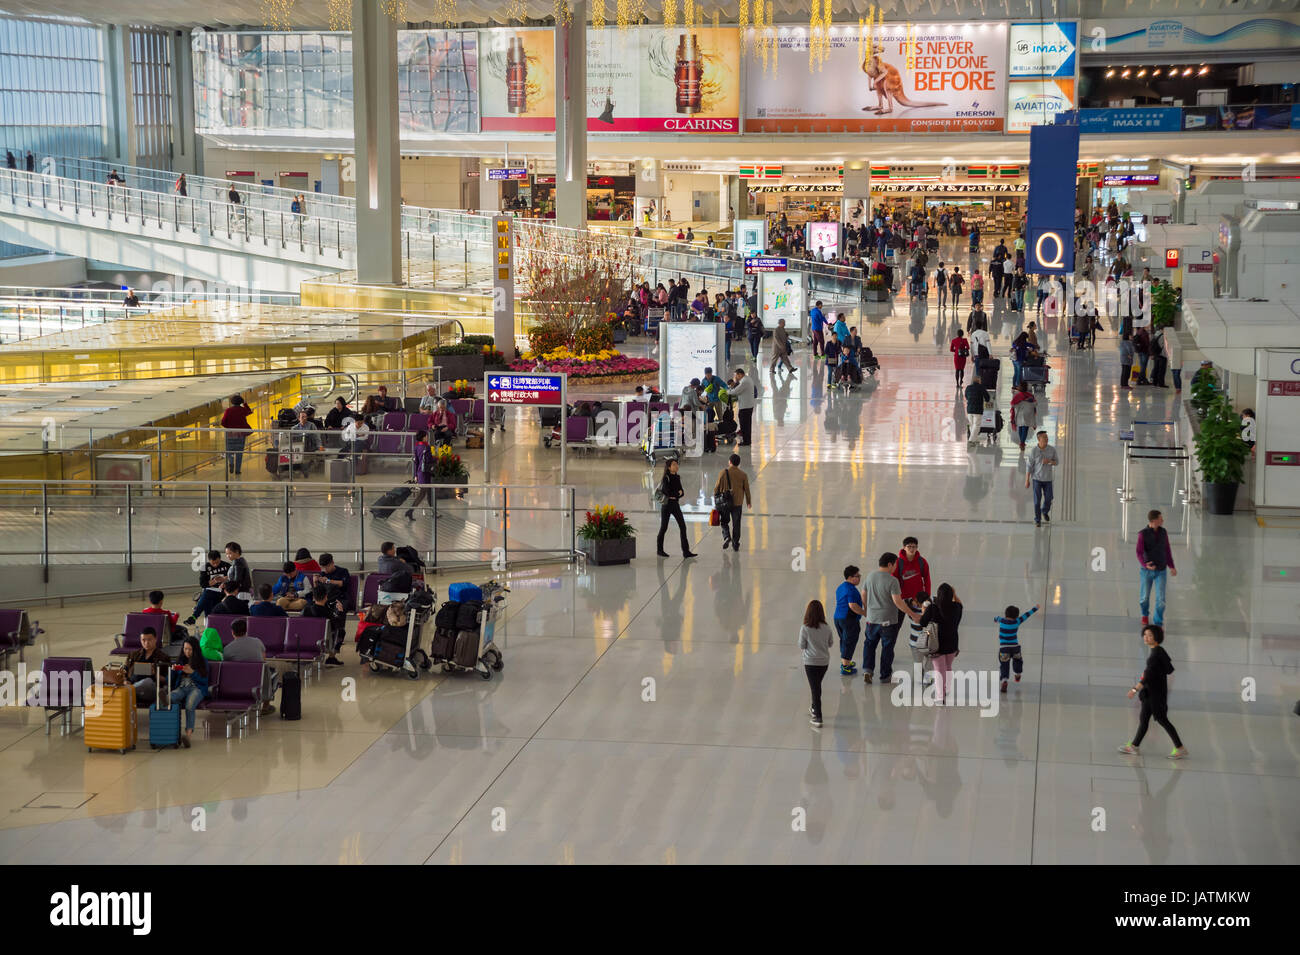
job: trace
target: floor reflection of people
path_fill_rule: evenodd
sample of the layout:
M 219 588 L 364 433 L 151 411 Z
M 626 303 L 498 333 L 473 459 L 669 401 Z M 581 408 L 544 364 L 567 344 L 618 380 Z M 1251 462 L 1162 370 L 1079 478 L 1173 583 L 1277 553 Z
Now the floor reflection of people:
M 666 565 L 660 561 L 658 565 L 661 623 L 665 652 L 669 654 L 680 653 L 682 644 L 681 639 L 684 624 L 683 609 L 686 591 L 687 577 L 684 567 L 679 565 L 673 573 L 673 588 L 670 590 Z
M 771 399 L 771 424 L 776 427 L 783 427 L 792 388 L 795 382 L 793 377 L 787 376 L 772 386 L 770 391 Z M 815 386 L 820 383 L 820 375 L 812 374 Z
M 1134 767 L 1139 782 L 1139 801 L 1137 815 L 1132 827 L 1147 853 L 1149 864 L 1158 865 L 1168 862 L 1172 843 L 1167 820 L 1168 801 L 1182 773 L 1178 768 L 1168 773 L 1167 778 L 1158 791 L 1153 794 L 1144 769 L 1140 764 Z
M 925 795 L 935 803 L 936 811 L 940 818 L 947 818 L 951 815 L 961 784 L 959 769 L 959 754 L 955 738 L 951 732 L 952 706 L 935 706 L 934 710 L 933 729 L 929 751 L 923 763 L 922 771 L 918 773 L 918 781 Z
M 749 608 L 744 591 L 743 579 L 739 570 L 739 561 L 728 553 L 709 577 L 710 586 L 713 593 L 713 604 L 716 622 L 716 632 L 727 636 L 727 642 L 731 644 L 740 643 Z M 760 529 L 756 520 L 750 517 L 750 534 L 757 534 Z
M 806 836 L 813 845 L 819 845 L 826 834 L 829 821 L 834 818 L 834 804 L 830 782 L 822 751 L 824 745 L 822 735 L 816 732 L 813 737 L 802 781 L 800 804 L 806 811 Z
M 1020 737 L 1024 705 L 1021 699 L 1007 696 L 1000 705 L 996 720 L 995 747 L 1009 769 L 1013 769 L 1026 758 L 1020 744 Z
M 926 306 L 924 300 L 915 300 L 909 304 L 909 331 L 913 337 L 914 341 L 919 342 L 921 334 L 924 330 L 926 318 Z

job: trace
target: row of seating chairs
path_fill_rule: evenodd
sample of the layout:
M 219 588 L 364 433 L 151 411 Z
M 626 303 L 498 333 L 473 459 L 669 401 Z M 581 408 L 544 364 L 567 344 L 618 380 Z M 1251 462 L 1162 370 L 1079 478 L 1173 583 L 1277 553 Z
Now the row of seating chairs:
M 227 739 L 234 724 L 246 726 L 250 716 L 255 720 L 255 729 L 260 723 L 258 716 L 263 702 L 261 698 L 265 664 L 260 662 L 224 661 L 210 661 L 208 665 L 209 695 L 198 705 L 197 710 L 224 714 Z M 95 680 L 94 662 L 88 657 L 50 657 L 42 661 L 42 681 L 25 702 L 29 706 L 43 707 L 46 712 L 46 735 L 50 733 L 50 722 L 61 717 L 65 726 L 71 726 L 71 715 L 75 708 L 84 706 L 84 692 Z
M 22 609 L 0 608 L 0 667 L 8 667 L 9 657 L 17 652 L 20 662 L 22 662 L 24 648 L 33 644 L 37 635 L 42 632 L 37 624 L 30 622 L 26 611 Z

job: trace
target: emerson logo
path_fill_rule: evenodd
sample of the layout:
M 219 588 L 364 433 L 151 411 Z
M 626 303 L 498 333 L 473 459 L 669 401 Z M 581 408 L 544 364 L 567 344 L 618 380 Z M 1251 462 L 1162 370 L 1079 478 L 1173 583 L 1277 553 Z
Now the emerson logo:
M 57 927 L 130 927 L 134 935 L 141 936 L 151 934 L 151 892 L 82 892 L 75 883 L 68 892 L 54 893 L 51 897 L 50 925 Z

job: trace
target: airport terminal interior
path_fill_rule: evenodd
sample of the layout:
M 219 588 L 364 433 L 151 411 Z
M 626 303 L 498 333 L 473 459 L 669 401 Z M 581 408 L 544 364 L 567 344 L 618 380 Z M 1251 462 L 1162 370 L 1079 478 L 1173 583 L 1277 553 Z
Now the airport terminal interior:
M 1295 0 L 810 0 L 545 0 L 238 0 L 203 10 L 174 0 L 0 0 L 0 739 L 0 863 L 294 863 L 1259 865 L 1300 864 L 1300 104 L 1300 15 Z

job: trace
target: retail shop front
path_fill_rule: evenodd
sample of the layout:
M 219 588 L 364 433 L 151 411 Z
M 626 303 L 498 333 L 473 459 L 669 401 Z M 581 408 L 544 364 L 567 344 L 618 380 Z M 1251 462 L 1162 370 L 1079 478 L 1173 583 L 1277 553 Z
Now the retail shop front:
M 871 195 L 873 210 L 925 212 L 937 219 L 945 210 L 966 231 L 977 224 L 983 234 L 1014 234 L 1018 231 L 1025 208 L 1028 187 L 1027 178 L 1017 175 L 1017 179 L 992 182 L 975 181 L 959 182 L 945 182 L 936 177 L 932 179 L 894 180 L 872 180 Z
M 631 219 L 635 196 L 636 177 L 632 175 L 587 175 L 587 219 L 594 221 L 606 221 L 622 219 Z M 531 215 L 544 218 L 555 218 L 555 175 L 532 175 L 529 196 Z
M 784 214 L 789 225 L 802 225 L 808 222 L 838 221 L 843 190 L 841 183 L 783 183 L 747 184 L 753 214 L 771 218 L 778 218 Z

